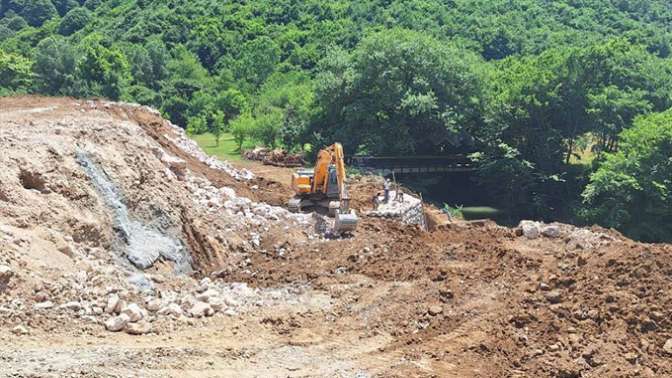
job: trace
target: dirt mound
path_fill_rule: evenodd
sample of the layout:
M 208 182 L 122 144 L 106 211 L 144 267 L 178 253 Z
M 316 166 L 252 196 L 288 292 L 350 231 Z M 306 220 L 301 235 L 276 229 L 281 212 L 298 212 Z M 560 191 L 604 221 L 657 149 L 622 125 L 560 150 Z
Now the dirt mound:
M 488 221 L 451 223 L 432 212 L 429 232 L 389 219 L 366 217 L 374 193 L 383 187 L 380 179 L 364 176 L 350 183 L 352 205 L 361 215 L 360 227 L 352 238 L 329 240 L 315 232 L 311 214 L 292 214 L 280 207 L 292 194 L 287 184 L 291 170 L 244 162 L 237 167 L 206 156 L 182 131 L 150 109 L 129 104 L 32 97 L 0 98 L 0 298 L 0 373 L 22 376 L 119 376 L 135 374 L 146 376 L 310 376 L 545 377 L 672 376 L 671 246 L 635 243 L 610 230 L 526 223 L 519 229 L 504 228 Z

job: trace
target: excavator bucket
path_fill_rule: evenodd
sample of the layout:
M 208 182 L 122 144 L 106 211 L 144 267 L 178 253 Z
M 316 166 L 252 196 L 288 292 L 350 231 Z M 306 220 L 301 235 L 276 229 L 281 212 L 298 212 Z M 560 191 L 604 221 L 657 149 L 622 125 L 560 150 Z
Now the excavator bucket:
M 334 226 L 334 231 L 339 234 L 348 233 L 355 231 L 359 220 L 357 216 L 353 210 L 348 213 L 340 213 L 340 211 L 336 210 Z

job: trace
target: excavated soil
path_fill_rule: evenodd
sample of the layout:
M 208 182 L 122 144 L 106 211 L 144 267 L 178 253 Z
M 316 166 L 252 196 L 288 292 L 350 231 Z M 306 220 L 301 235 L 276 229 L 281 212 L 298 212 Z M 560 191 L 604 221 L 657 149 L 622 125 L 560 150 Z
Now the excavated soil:
M 672 246 L 636 243 L 611 230 L 557 225 L 557 233 L 530 239 L 521 230 L 501 227 L 489 221 L 445 223 L 445 219 L 433 221 L 430 232 L 392 220 L 366 217 L 373 191 L 380 190 L 379 180 L 363 177 L 352 183 L 353 206 L 361 213 L 361 225 L 352 237 L 333 240 L 314 236 L 308 228 L 291 225 L 283 218 L 256 228 L 259 244 L 251 243 L 254 233 L 231 226 L 237 218 L 190 203 L 183 180 L 161 181 L 154 171 L 165 169 L 141 148 L 157 146 L 185 162 L 190 175 L 205 178 L 216 188 L 226 187 L 255 202 L 282 205 L 292 193 L 287 184 L 291 170 L 244 162 L 238 165 L 257 174 L 251 179 L 240 179 L 203 161 L 174 143 L 175 132 L 171 125 L 147 109 L 99 102 L 85 106 L 75 100 L 23 97 L 0 99 L 0 139 L 6 167 L 30 193 L 19 195 L 0 190 L 0 224 L 19 236 L 4 245 L 0 261 L 19 273 L 0 293 L 0 311 L 20 298 L 31 305 L 38 274 L 57 280 L 68 271 L 78 271 L 68 260 L 75 259 L 79 248 L 110 249 L 114 238 L 105 215 L 95 219 L 97 212 L 106 213 L 65 151 L 55 154 L 50 170 L 61 172 L 60 181 L 32 165 L 30 152 L 15 148 L 31 135 L 27 127 L 44 133 L 46 123 L 67 119 L 73 122 L 59 126 L 93 150 L 97 143 L 113 145 L 97 152 L 99 162 L 113 172 L 136 169 L 144 179 L 139 186 L 124 182 L 124 174 L 114 174 L 127 194 L 132 211 L 151 221 L 151 214 L 164 214 L 175 235 L 181 235 L 195 262 L 192 277 L 171 275 L 169 261 L 152 268 L 152 274 L 164 274 L 161 290 L 188 291 L 207 275 L 219 285 L 245 282 L 258 297 L 247 307 L 236 307 L 237 316 L 219 314 L 208 318 L 171 320 L 157 317 L 151 333 L 140 336 L 109 332 L 100 324 L 80 316 L 38 317 L 27 306 L 1 321 L 0 372 L 7 376 L 178 376 L 201 377 L 255 376 L 286 377 L 655 377 L 672 376 L 672 258 Z M 83 132 L 75 117 L 80 113 L 93 121 L 131 122 L 144 132 L 115 142 L 110 130 Z M 31 208 L 29 195 L 36 197 L 47 188 L 55 198 L 40 202 L 42 212 Z M 56 239 L 72 240 L 73 258 L 59 251 Z M 110 285 L 123 285 L 118 277 L 110 283 L 104 269 L 100 279 Z M 21 335 L 11 331 L 20 324 L 29 330 Z M 48 154 L 37 153 L 39 163 L 49 163 Z M 62 272 L 47 270 L 48 264 L 63 266 Z M 76 220 L 77 216 L 88 218 L 88 228 Z M 20 136 L 7 135 L 7 130 L 21 130 Z M 115 148 L 123 158 L 116 160 L 111 155 Z M 143 296 L 128 289 L 130 298 Z M 72 218 L 69 222 L 59 220 L 64 214 Z M 148 140 L 128 145 L 135 138 Z M 70 288 L 53 296 L 65 296 Z

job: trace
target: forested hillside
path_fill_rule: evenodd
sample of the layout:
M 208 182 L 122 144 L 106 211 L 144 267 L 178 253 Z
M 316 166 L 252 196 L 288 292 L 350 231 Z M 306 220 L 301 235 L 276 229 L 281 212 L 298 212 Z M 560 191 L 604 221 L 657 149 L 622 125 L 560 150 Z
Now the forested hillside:
M 672 5 L 667 0 L 365 0 L 361 1 L 285 0 L 249 1 L 187 0 L 0 0 L 0 94 L 29 93 L 83 97 L 99 96 L 151 105 L 191 132 L 233 133 L 240 145 L 258 143 L 290 149 L 341 141 L 349 154 L 435 154 L 468 153 L 481 166 L 478 175 L 482 187 L 512 215 L 602 223 L 647 241 L 672 239 L 672 137 L 669 110 L 672 106 Z

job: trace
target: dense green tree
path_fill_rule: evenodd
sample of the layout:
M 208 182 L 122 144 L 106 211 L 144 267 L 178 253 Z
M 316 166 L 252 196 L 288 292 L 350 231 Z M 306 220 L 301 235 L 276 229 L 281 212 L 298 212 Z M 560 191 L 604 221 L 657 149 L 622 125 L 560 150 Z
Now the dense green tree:
M 25 91 L 31 84 L 32 75 L 31 68 L 31 62 L 26 58 L 19 55 L 4 52 L 0 49 L 0 93 L 12 92 L 19 91 L 17 92 Z
M 606 154 L 605 161 L 591 177 L 583 195 L 586 206 L 583 215 L 590 221 L 597 222 L 608 227 L 618 228 L 635 238 L 650 241 L 667 241 L 672 233 L 672 110 L 661 113 L 637 117 L 634 127 L 621 132 L 618 151 Z
M 640 115 L 672 108 L 672 11 L 667 0 L 605 1 L 479 0 L 442 1 L 438 0 L 277 0 L 263 1 L 167 0 L 0 0 L 0 47 L 2 61 L 1 94 L 30 91 L 56 95 L 103 96 L 156 106 L 177 125 L 199 131 L 231 131 L 240 147 L 257 143 L 297 150 L 307 143 L 317 146 L 341 141 L 349 153 L 394 154 L 430 154 L 471 153 L 481 168 L 478 176 L 486 195 L 506 207 L 512 217 L 520 216 L 568 220 L 574 210 L 588 211 L 594 202 L 581 203 L 581 195 L 590 174 L 621 150 L 621 139 Z
M 84 85 L 82 94 L 87 95 L 100 95 L 112 99 L 119 99 L 122 95 L 125 87 L 123 86 L 129 81 L 130 75 L 128 63 L 125 56 L 118 48 L 105 46 L 104 41 L 102 36 L 98 34 L 91 34 L 84 39 L 81 44 L 82 56 L 77 65 L 77 70 Z
M 264 36 L 245 43 L 240 56 L 236 62 L 236 73 L 239 78 L 250 84 L 255 88 L 260 86 L 273 72 L 279 62 L 280 56 L 280 50 L 278 46 L 272 39 Z
M 322 61 L 316 83 L 318 101 L 323 111 L 323 117 L 317 124 L 315 131 L 329 138 L 342 141 L 347 150 L 351 152 L 359 148 L 374 154 L 406 153 L 437 153 L 450 151 L 471 143 L 470 130 L 479 125 L 479 94 L 481 85 L 474 67 L 479 61 L 476 56 L 446 45 L 433 38 L 409 30 L 397 29 L 374 34 L 363 41 L 351 55 L 338 50 L 332 52 Z
M 62 17 L 72 10 L 80 6 L 80 1 L 78 0 L 51 0 L 55 7 L 59 15 Z
M 58 15 L 57 11 L 51 0 L 8 0 L 8 9 L 14 11 L 24 19 L 31 26 L 37 27 L 42 25 L 46 21 Z
M 241 150 L 243 145 L 248 138 L 252 136 L 252 131 L 255 126 L 255 120 L 249 111 L 241 114 L 230 123 L 229 129 L 234 138 L 236 144 L 239 150 Z
M 51 37 L 41 41 L 35 49 L 33 70 L 36 78 L 36 86 L 40 92 L 52 95 L 63 95 L 73 93 L 76 76 L 76 54 L 74 49 L 65 39 L 57 37 Z
M 27 22 L 23 18 L 12 11 L 11 11 L 6 14 L 2 20 L 0 20 L 0 24 L 4 25 L 4 26 L 13 31 L 18 31 L 28 26 Z
M 61 21 L 59 28 L 59 34 L 66 36 L 68 36 L 81 29 L 88 24 L 90 17 L 90 12 L 85 8 L 79 7 L 72 10 L 65 15 Z

